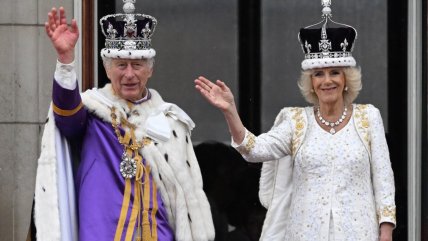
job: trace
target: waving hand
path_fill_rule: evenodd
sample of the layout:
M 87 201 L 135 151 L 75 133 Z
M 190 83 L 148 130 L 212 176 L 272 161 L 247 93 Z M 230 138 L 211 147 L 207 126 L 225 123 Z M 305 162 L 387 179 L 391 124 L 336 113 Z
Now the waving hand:
M 76 20 L 74 18 L 71 22 L 71 27 L 68 26 L 64 8 L 60 6 L 59 11 L 59 17 L 57 11 L 54 7 L 48 14 L 48 20 L 45 24 L 45 28 L 46 32 L 52 43 L 58 55 L 58 60 L 62 63 L 66 64 L 71 63 L 74 59 L 74 49 L 77 42 L 79 36 L 79 32 Z
M 217 80 L 215 84 L 202 76 L 195 80 L 195 87 L 208 102 L 222 111 L 226 111 L 231 109 L 235 107 L 234 97 L 231 91 L 225 83 L 219 80 Z
M 222 111 L 224 115 L 229 128 L 229 130 L 235 142 L 239 144 L 242 142 L 245 136 L 245 128 L 242 123 L 235 105 L 234 97 L 231 91 L 226 84 L 222 81 L 218 80 L 214 83 L 205 78 L 201 76 L 195 80 L 195 87 L 208 102 Z

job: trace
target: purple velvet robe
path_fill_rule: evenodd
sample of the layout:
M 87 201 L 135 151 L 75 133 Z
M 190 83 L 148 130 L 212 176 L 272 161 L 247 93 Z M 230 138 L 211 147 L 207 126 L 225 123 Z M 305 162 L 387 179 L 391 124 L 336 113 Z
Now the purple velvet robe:
M 75 182 L 79 221 L 79 241 L 101 241 L 114 240 L 116 229 L 120 215 L 125 187 L 125 181 L 119 170 L 123 148 L 119 142 L 111 124 L 103 121 L 83 108 L 71 116 L 62 116 L 55 113 L 56 125 L 62 134 L 69 138 L 82 137 L 81 160 L 75 175 Z M 63 110 L 72 110 L 79 106 L 81 99 L 78 89 L 68 90 L 61 87 L 54 80 L 53 93 L 53 104 Z M 158 209 L 156 213 L 157 232 L 159 241 L 174 241 L 173 231 L 169 225 L 167 215 L 160 193 L 156 191 L 157 195 Z M 132 192 L 130 202 L 121 240 L 124 240 L 130 216 L 134 194 L 134 179 L 132 179 Z M 150 198 L 149 218 L 153 209 L 153 194 L 151 189 Z M 154 180 L 150 174 L 149 178 L 152 190 Z

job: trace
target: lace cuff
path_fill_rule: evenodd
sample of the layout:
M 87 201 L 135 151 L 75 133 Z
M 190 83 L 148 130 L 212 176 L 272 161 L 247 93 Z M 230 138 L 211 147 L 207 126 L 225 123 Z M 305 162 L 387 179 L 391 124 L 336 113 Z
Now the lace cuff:
M 245 130 L 245 135 L 244 139 L 241 144 L 238 145 L 236 142 L 235 143 L 232 136 L 231 140 L 231 146 L 235 148 L 237 151 L 243 155 L 250 153 L 250 151 L 254 148 L 255 144 L 255 135 L 246 129 Z

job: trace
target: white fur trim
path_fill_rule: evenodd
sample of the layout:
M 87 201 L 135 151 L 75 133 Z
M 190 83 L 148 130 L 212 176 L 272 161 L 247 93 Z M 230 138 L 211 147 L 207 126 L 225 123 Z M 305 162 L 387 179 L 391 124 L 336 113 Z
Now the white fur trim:
M 58 190 L 57 187 L 57 173 L 55 147 L 54 129 L 55 127 L 54 123 L 51 118 L 46 124 L 42 139 L 41 155 L 38 160 L 38 163 L 36 179 L 34 216 L 35 224 L 37 231 L 36 235 L 38 240 L 48 240 L 59 241 L 61 237 L 61 233 L 59 215 Z M 48 117 L 53 118 L 53 114 Z
M 354 58 L 351 56 L 350 57 L 332 58 L 312 59 L 305 59 L 301 64 L 302 69 L 305 70 L 317 68 L 336 67 L 341 67 L 356 66 L 356 62 Z
M 103 48 L 101 51 L 101 56 L 103 57 L 112 58 L 133 59 L 141 59 L 145 58 L 147 59 L 155 57 L 156 53 L 156 52 L 153 48 L 146 50 L 129 50 L 109 49 Z
M 63 240 L 78 241 L 77 218 L 74 191 L 74 184 L 68 144 L 64 137 L 61 137 L 58 130 L 55 125 L 52 109 L 50 109 L 48 115 L 49 120 L 45 127 L 42 139 L 41 155 L 38 160 L 37 174 L 36 178 L 35 193 L 34 221 L 37 231 L 36 235 L 38 240 L 46 240 L 59 241 Z

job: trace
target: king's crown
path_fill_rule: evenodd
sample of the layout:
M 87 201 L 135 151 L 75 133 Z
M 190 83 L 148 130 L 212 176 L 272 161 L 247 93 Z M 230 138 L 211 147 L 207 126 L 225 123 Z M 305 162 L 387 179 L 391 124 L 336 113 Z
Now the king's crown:
M 106 39 L 105 40 L 105 50 L 127 50 L 131 51 L 136 50 L 151 50 L 151 37 L 155 30 L 158 21 L 152 16 L 144 14 L 134 13 L 135 9 L 135 0 L 123 0 L 124 3 L 123 8 L 124 13 L 120 13 L 103 16 L 100 20 L 101 30 Z

